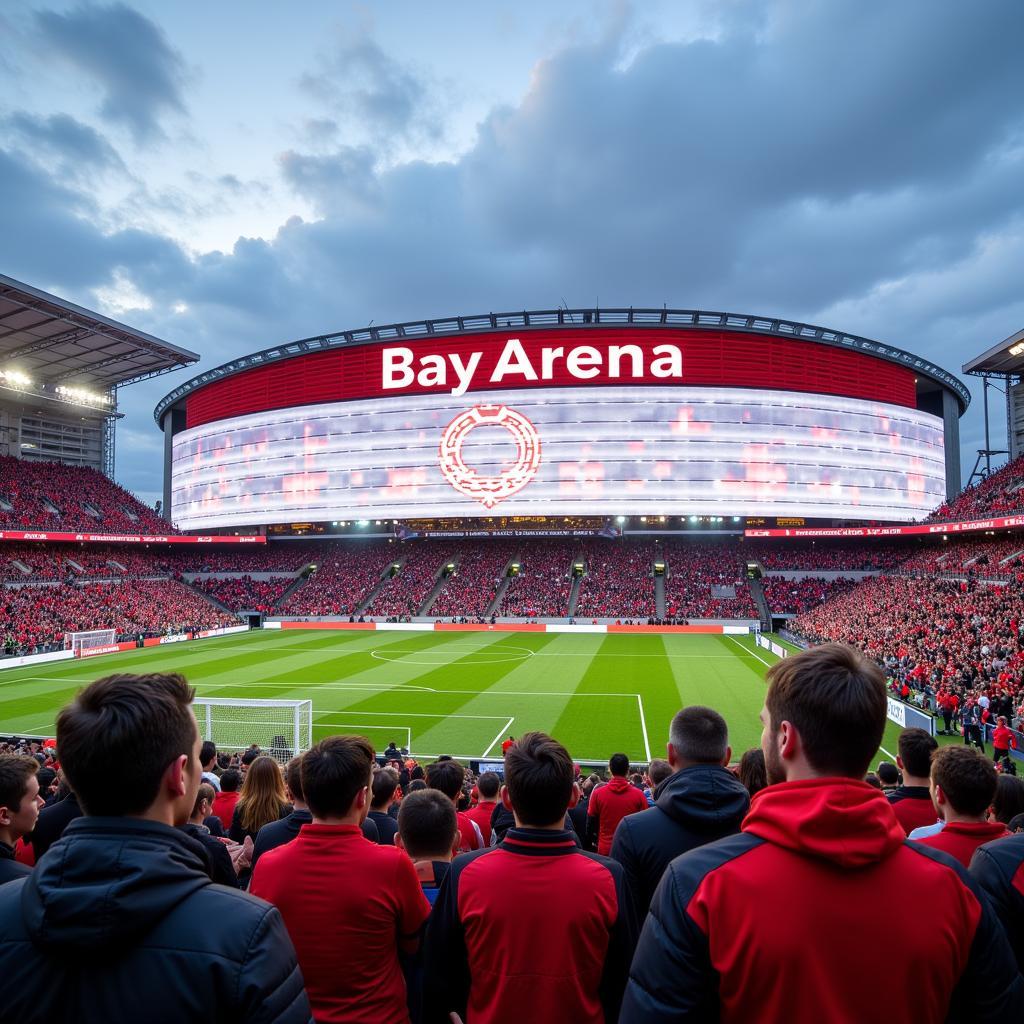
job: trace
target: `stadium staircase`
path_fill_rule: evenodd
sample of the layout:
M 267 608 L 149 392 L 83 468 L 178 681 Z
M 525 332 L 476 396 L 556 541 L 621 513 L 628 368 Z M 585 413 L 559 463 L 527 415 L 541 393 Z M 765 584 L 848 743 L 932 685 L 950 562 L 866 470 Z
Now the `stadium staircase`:
M 511 577 L 508 572 L 509 566 L 515 563 L 522 563 L 521 552 L 517 551 L 508 564 L 506 564 L 502 580 L 498 587 L 494 598 L 485 610 L 484 617 L 488 618 L 496 614 L 507 591 L 511 582 Z
M 392 577 L 392 565 L 396 563 L 389 563 L 382 572 L 376 584 L 372 586 L 357 605 L 354 614 L 357 616 L 363 615 L 382 589 Z M 406 563 L 406 558 L 402 558 L 397 561 L 399 574 Z
M 762 632 L 770 632 L 772 628 L 772 616 L 762 584 L 760 580 L 750 579 L 748 582 L 749 589 L 752 596 L 761 621 L 761 628 Z
M 286 589 L 278 599 L 271 607 L 275 610 L 281 608 L 286 601 L 302 586 L 308 581 L 309 576 L 301 572 L 290 585 Z
M 210 594 L 195 586 L 190 582 L 181 578 L 178 582 L 187 587 L 217 609 L 237 618 L 238 613 Z
M 665 584 L 665 579 L 664 575 L 654 575 L 655 601 L 655 613 L 658 618 L 664 619 L 666 615 Z
M 567 615 L 571 618 L 575 616 L 576 609 L 578 601 L 581 584 L 583 576 L 574 576 L 572 582 L 568 602 Z
M 430 609 L 439 595 L 451 578 L 451 575 L 447 576 L 444 573 L 445 568 L 449 563 L 446 559 L 438 570 L 438 577 L 436 583 L 428 594 L 424 602 L 417 613 L 420 616 L 424 616 L 429 615 Z M 454 570 L 453 574 L 458 571 L 460 560 L 456 559 L 454 563 Z

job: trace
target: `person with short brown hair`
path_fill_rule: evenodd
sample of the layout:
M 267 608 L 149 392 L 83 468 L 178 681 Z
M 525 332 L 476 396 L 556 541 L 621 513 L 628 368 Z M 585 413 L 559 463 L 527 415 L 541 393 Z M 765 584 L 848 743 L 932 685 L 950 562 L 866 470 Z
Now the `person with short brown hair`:
M 33 757 L 12 754 L 0 756 L 0 885 L 31 873 L 31 868 L 14 860 L 14 847 L 18 840 L 32 832 L 44 801 L 39 791 L 38 772 L 40 763 Z
M 754 798 L 740 833 L 681 855 L 668 866 L 654 896 L 633 963 L 619 1024 L 697 1020 L 875 1021 L 885 1020 L 1002 1022 L 1014 1018 L 1024 997 L 1024 987 L 1003 931 L 978 887 L 955 860 L 907 839 L 886 796 L 863 780 L 882 738 L 887 716 L 886 682 L 879 667 L 854 648 L 825 644 L 777 661 L 767 673 L 762 739 L 769 785 Z M 876 928 L 884 916 L 893 949 L 913 949 L 913 956 L 890 958 L 883 972 L 877 969 Z M 808 950 L 813 948 L 813 969 L 808 969 Z
M 579 797 L 573 762 L 563 746 L 545 733 L 526 733 L 506 752 L 502 801 L 516 820 L 500 845 L 456 857 L 440 892 L 429 922 L 425 947 L 426 1020 L 447 1021 L 452 1011 L 467 1021 L 561 1021 L 588 1024 L 615 1020 L 635 940 L 635 924 L 621 866 L 607 858 L 580 850 L 565 822 L 567 808 Z
M 946 823 L 941 832 L 916 841 L 931 848 L 946 852 L 968 867 L 975 850 L 982 844 L 1011 835 L 1001 821 L 990 822 L 986 816 L 996 795 L 998 776 L 992 764 L 984 755 L 967 746 L 948 745 L 934 751 L 931 764 L 931 793 L 937 811 Z
M 324 738 L 302 756 L 301 789 L 313 818 L 292 842 L 262 854 L 254 869 L 250 891 L 279 907 L 294 942 L 317 1022 L 408 1022 L 406 987 L 398 957 L 399 948 L 413 954 L 418 947 L 420 930 L 430 911 L 412 863 L 402 850 L 368 841 L 359 829 L 370 808 L 370 788 L 375 752 L 362 736 L 344 735 Z
M 193 812 L 201 778 L 200 739 L 191 707 L 193 690 L 181 675 L 116 675 L 103 678 L 83 688 L 58 716 L 56 733 L 62 768 L 86 814 L 72 821 L 28 877 L 0 887 L 0 1000 L 6 1020 L 60 1020 L 76 1013 L 101 1022 L 143 1017 L 151 1024 L 167 1024 L 200 1019 L 307 1024 L 311 1014 L 292 946 L 278 911 L 245 893 L 210 883 L 203 848 L 180 829 Z
M 897 818 L 908 836 L 917 829 L 936 825 L 937 816 L 930 792 L 930 771 L 932 754 L 939 748 L 937 742 L 926 730 L 916 727 L 902 729 L 898 739 L 897 767 L 903 774 L 902 782 L 886 794 L 892 805 Z

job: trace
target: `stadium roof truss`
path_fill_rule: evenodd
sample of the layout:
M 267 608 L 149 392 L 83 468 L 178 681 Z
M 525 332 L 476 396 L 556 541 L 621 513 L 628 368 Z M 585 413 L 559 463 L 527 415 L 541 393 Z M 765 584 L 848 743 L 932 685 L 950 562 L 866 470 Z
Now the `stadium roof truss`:
M 970 404 L 971 394 L 959 379 L 930 361 L 880 342 L 812 325 L 774 318 L 708 311 L 629 307 L 625 308 L 558 309 L 479 314 L 367 327 L 298 340 L 253 353 L 213 368 L 180 385 L 162 399 L 153 413 L 159 425 L 166 411 L 183 398 L 206 385 L 239 372 L 306 353 L 327 350 L 340 346 L 484 332 L 559 327 L 586 329 L 595 326 L 634 326 L 640 328 L 679 327 L 702 329 L 725 329 L 769 336 L 795 338 L 865 352 L 899 364 L 949 389 L 958 399 L 961 415 Z
M 59 385 L 70 382 L 91 387 L 103 392 L 165 373 L 196 362 L 199 355 L 0 274 L 0 368 L 17 371 L 43 384 Z

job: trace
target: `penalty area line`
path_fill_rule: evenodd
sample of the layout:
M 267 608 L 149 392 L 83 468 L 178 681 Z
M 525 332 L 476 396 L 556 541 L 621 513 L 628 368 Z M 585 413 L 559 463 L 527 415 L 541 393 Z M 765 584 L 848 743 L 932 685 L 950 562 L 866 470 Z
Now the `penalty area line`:
M 772 663 L 766 661 L 758 654 L 742 644 L 731 635 L 727 635 L 727 638 L 743 651 L 747 655 L 751 656 L 755 658 L 767 667 L 771 667 Z
M 485 759 L 490 753 L 494 746 L 498 743 L 511 727 L 515 719 L 512 715 L 507 721 L 480 757 Z
M 636 694 L 638 704 L 646 757 L 649 764 L 651 759 L 651 753 L 647 728 L 643 704 L 641 694 Z

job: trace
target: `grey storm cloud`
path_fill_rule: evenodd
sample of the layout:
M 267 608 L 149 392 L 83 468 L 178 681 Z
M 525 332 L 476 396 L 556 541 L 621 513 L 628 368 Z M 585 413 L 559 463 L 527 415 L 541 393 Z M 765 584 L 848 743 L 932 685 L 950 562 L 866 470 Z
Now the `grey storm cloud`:
M 5 119 L 1 124 L 18 137 L 28 150 L 41 150 L 45 153 L 57 157 L 62 175 L 69 176 L 106 171 L 126 172 L 126 167 L 116 150 L 100 132 L 66 114 L 54 114 L 47 117 L 18 112 Z
M 778 315 L 859 333 L 918 352 L 951 369 L 1024 324 L 1019 282 L 1024 278 L 1024 68 L 1016 48 L 1024 33 L 1024 5 L 1008 0 L 979 7 L 920 0 L 896 5 L 794 4 L 777 8 L 753 30 L 739 19 L 713 40 L 646 45 L 624 63 L 616 39 L 570 47 L 538 65 L 521 103 L 489 112 L 471 149 L 449 162 L 409 161 L 381 168 L 374 145 L 288 150 L 278 161 L 283 178 L 316 212 L 316 220 L 291 218 L 268 240 L 240 238 L 230 250 L 188 257 L 178 245 L 149 231 L 103 233 L 90 200 L 12 153 L 0 154 L 0 204 L 11 205 L 27 246 L 0 233 L 0 263 L 30 280 L 88 290 L 123 272 L 154 304 L 128 319 L 140 327 L 203 354 L 203 367 L 293 338 L 394 320 L 558 305 L 671 305 Z M 304 84 L 323 99 L 357 103 L 381 125 L 413 122 L 423 94 L 372 47 L 363 65 L 318 67 Z M 154 400 L 192 370 L 125 390 L 120 399 L 135 425 L 150 415 Z M 137 491 L 158 491 L 159 466 L 121 448 L 120 472 Z M 976 446 L 981 423 L 976 409 L 962 425 L 965 446 Z
M 160 28 L 149 19 L 121 3 L 108 6 L 82 5 L 67 12 L 43 11 L 36 14 L 36 23 L 45 43 L 72 65 L 93 79 L 103 92 L 100 114 L 107 120 L 127 128 L 138 143 L 163 136 L 160 120 L 167 113 L 185 114 L 186 109 L 183 94 L 185 66 L 181 57 L 170 45 Z

